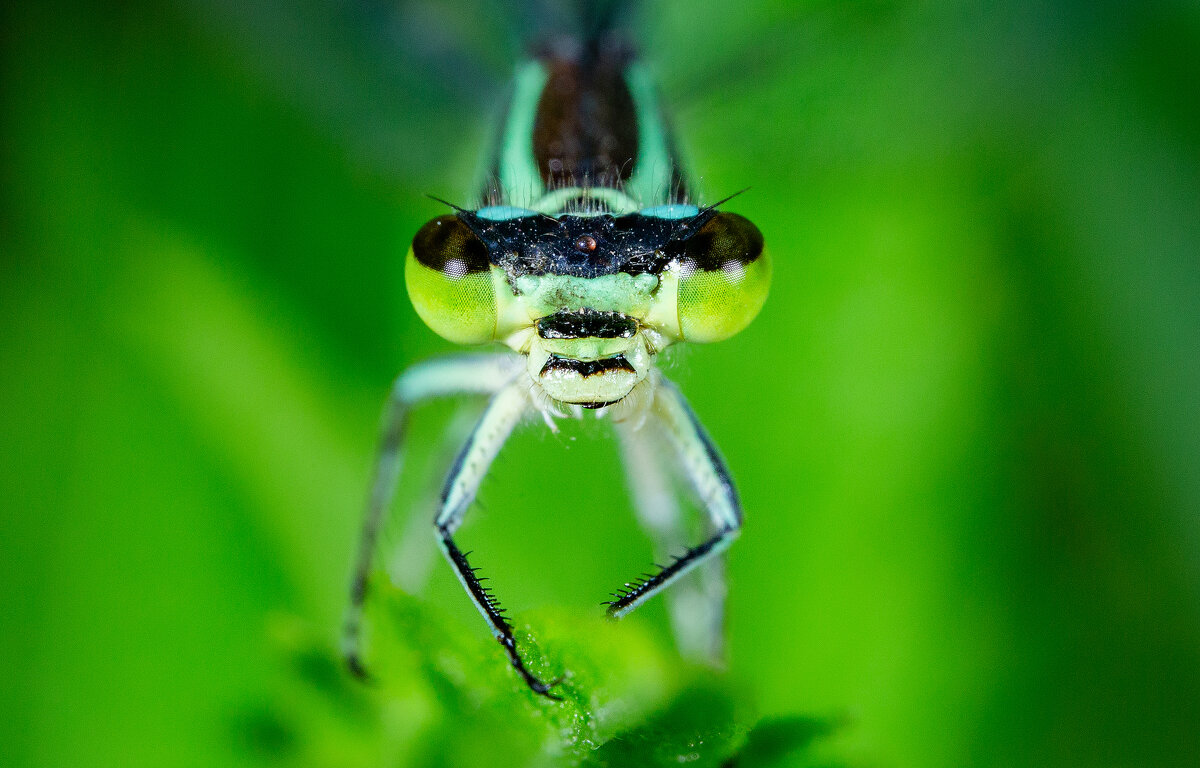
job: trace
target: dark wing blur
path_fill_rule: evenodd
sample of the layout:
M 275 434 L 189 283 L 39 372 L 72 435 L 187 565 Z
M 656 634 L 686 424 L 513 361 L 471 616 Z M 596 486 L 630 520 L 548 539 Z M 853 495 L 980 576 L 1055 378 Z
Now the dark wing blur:
M 373 0 L 345 3 L 328 0 L 183 0 L 193 10 L 197 25 L 251 67 L 250 75 L 266 80 L 281 97 L 312 117 L 314 125 L 340 137 L 352 161 L 393 180 L 430 177 L 450 157 L 461 157 L 461 143 L 473 138 L 472 125 L 464 124 L 463 115 L 478 115 L 483 122 L 502 96 L 521 44 L 514 16 L 493 0 L 451 0 L 390 3 Z
M 315 126 L 339 137 L 352 161 L 375 173 L 396 181 L 433 178 L 449 158 L 463 158 L 463 143 L 484 138 L 488 119 L 499 108 L 515 63 L 526 49 L 556 36 L 588 37 L 615 26 L 634 27 L 632 0 L 524 0 L 515 3 L 498 0 L 415 0 L 407 2 L 308 0 L 182 0 L 185 7 L 193 10 L 197 25 L 217 43 L 238 53 L 237 61 L 250 63 L 252 76 L 264 79 L 284 98 L 312 117 Z M 464 115 L 478 116 L 474 123 L 464 122 Z

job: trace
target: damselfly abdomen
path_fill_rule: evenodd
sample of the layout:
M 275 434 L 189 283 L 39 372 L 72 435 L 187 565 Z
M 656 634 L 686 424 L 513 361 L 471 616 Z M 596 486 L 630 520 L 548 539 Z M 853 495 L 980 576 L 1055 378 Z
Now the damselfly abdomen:
M 608 615 L 618 618 L 724 550 L 738 533 L 743 515 L 725 464 L 679 391 L 655 367 L 656 356 L 672 343 L 720 341 L 740 331 L 756 316 L 766 297 L 772 269 L 758 229 L 744 217 L 692 202 L 692 192 L 647 75 L 626 39 L 605 23 L 587 34 L 544 40 L 518 70 L 478 207 L 459 207 L 426 223 L 414 237 L 405 270 L 408 293 L 420 317 L 439 335 L 460 344 L 502 344 L 506 351 L 450 357 L 416 365 L 399 377 L 392 390 L 354 578 L 344 644 L 349 665 L 362 674 L 361 621 L 378 530 L 393 493 L 410 408 L 433 397 L 485 395 L 489 403 L 451 468 L 440 497 L 433 527 L 444 554 L 517 672 L 534 691 L 553 697 L 551 685 L 529 673 L 516 646 L 511 625 L 454 538 L 491 463 L 517 423 L 539 415 L 552 430 L 556 418 L 610 417 L 621 440 L 634 499 L 651 534 L 668 540 L 679 531 L 676 505 L 665 500 L 654 478 L 664 462 L 662 444 L 683 469 L 708 517 L 708 535 L 655 570 L 623 585 L 608 604 Z M 703 600 L 686 603 L 676 622 L 702 625 L 701 633 L 718 634 L 723 590 L 710 581 Z

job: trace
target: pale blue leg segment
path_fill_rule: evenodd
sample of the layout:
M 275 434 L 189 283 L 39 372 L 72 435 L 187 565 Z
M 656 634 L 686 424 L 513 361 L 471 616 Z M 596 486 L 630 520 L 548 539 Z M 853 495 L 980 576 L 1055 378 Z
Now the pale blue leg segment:
M 665 558 L 686 548 L 687 544 L 674 475 L 674 462 L 662 455 L 664 441 L 658 432 L 624 422 L 617 425 L 629 487 L 639 519 L 656 544 L 656 557 Z M 692 573 L 682 578 L 668 593 L 670 617 L 680 651 L 685 655 L 712 663 L 718 663 L 723 657 L 723 623 L 725 590 L 723 561 L 713 557 Z
M 380 528 L 394 493 L 403 458 L 403 447 L 409 412 L 413 406 L 434 398 L 461 395 L 492 394 L 502 389 L 522 372 L 523 358 L 507 354 L 481 354 L 456 356 L 423 363 L 411 367 L 398 377 L 391 390 L 382 421 L 379 447 L 352 579 L 350 601 L 343 628 L 342 649 L 348 668 L 359 677 L 366 677 L 366 672 L 362 660 L 362 618 L 369 578 L 375 559 Z
M 421 594 L 425 589 L 433 566 L 442 559 L 437 549 L 429 547 L 429 519 L 422 514 L 408 515 L 392 540 L 388 525 L 382 526 L 379 543 L 379 560 L 391 583 L 407 594 Z M 424 466 L 450 468 L 481 416 L 487 402 L 466 404 L 455 412 L 437 437 L 438 447 Z M 419 491 L 409 502 L 408 509 L 429 510 L 439 507 L 445 478 L 444 469 L 421 478 Z
M 664 378 L 660 377 L 653 401 L 651 419 L 656 420 L 676 452 L 681 466 L 709 517 L 714 532 L 709 538 L 673 559 L 656 573 L 626 584 L 616 592 L 608 610 L 610 617 L 621 617 L 699 565 L 714 558 L 726 549 L 740 530 L 742 515 L 736 492 L 724 463 L 686 401 L 675 387 Z M 653 426 L 648 421 L 644 428 Z
M 480 482 L 514 427 L 532 408 L 529 392 L 529 381 L 518 380 L 496 393 L 452 468 L 443 491 L 440 509 L 434 521 L 441 548 L 473 602 L 487 622 L 494 636 L 504 649 L 511 664 L 530 688 L 537 693 L 556 699 L 549 691 L 554 684 L 541 681 L 527 669 L 517 650 L 511 626 L 493 593 L 482 584 L 482 580 L 455 542 L 453 536 L 475 498 Z

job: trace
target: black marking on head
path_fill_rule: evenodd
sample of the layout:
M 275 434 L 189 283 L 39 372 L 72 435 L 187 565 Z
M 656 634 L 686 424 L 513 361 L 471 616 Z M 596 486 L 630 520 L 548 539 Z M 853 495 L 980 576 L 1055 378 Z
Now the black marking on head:
M 600 402 L 595 402 L 575 403 L 575 404 L 588 409 L 597 409 L 613 405 L 620 401 L 604 401 Z
M 584 361 L 555 355 L 551 355 L 549 359 L 544 365 L 540 372 L 543 376 L 552 371 L 558 370 L 576 372 L 583 378 L 612 371 L 625 371 L 631 373 L 637 373 L 633 367 L 623 355 L 597 360 Z
M 539 319 L 536 323 L 538 334 L 542 339 L 617 338 L 631 338 L 637 331 L 637 321 L 619 312 L 604 312 L 588 309 L 575 312 L 559 312 Z
M 460 277 L 466 274 L 488 270 L 490 266 L 487 247 L 460 215 L 445 215 L 437 217 L 426 223 L 416 234 L 412 244 L 413 254 L 418 262 L 431 269 L 445 273 L 448 267 Z
M 620 273 L 637 274 L 661 272 L 671 260 L 681 253 L 684 242 L 695 235 L 718 212 L 708 207 L 690 218 L 676 220 L 636 214 L 617 216 L 606 214 L 588 216 L 564 215 L 556 217 L 546 215 L 530 216 L 501 221 L 485 219 L 470 212 L 460 211 L 458 217 L 485 245 L 491 263 L 504 269 L 510 278 L 526 275 L 557 275 L 591 277 Z M 596 247 L 578 248 L 582 240 L 589 246 L 593 240 Z

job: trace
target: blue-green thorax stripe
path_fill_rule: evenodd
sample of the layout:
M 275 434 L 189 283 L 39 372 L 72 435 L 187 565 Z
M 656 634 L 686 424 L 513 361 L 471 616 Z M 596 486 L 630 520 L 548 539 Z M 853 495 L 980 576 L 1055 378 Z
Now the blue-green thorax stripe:
M 516 207 L 533 208 L 544 193 L 544 184 L 534 158 L 532 137 L 538 106 L 548 75 L 546 68 L 538 61 L 530 61 L 523 64 L 516 73 L 512 98 L 498 153 L 498 176 L 505 203 Z
M 668 204 L 683 192 L 679 164 L 673 154 L 673 145 L 647 68 L 638 62 L 591 57 L 579 59 L 551 58 L 527 62 L 517 69 L 512 97 L 502 131 L 495 164 L 501 199 L 488 200 L 491 205 L 508 205 L 554 215 L 569 210 L 590 209 L 594 204 L 613 212 Z

